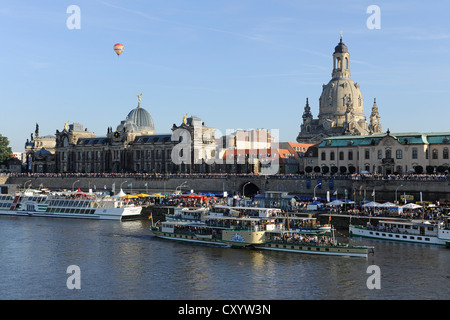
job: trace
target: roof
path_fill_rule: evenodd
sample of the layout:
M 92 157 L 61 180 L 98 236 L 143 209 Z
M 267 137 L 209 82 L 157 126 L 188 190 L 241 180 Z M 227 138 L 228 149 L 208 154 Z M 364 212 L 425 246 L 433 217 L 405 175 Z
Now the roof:
M 388 135 L 387 133 L 362 136 L 336 136 L 327 138 L 319 144 L 318 148 L 327 147 L 335 147 L 358 146 L 363 146 L 376 145 L 383 139 L 388 136 L 389 136 L 397 140 L 401 144 L 448 144 L 450 140 L 450 133 L 429 133 L 409 132 L 404 133 L 391 133 Z
M 128 120 L 136 124 L 139 130 L 154 130 L 154 123 L 152 118 L 150 114 L 144 109 L 139 106 L 134 109 L 130 111 L 126 118 L 126 120 Z
M 106 143 L 108 139 L 107 137 L 96 137 L 94 138 L 82 138 L 78 139 L 77 144 L 78 145 L 102 145 Z
M 170 134 L 161 134 L 159 135 L 141 136 L 137 136 L 134 141 L 134 143 L 154 144 L 171 143 L 177 143 L 177 141 L 172 141 L 171 139 L 172 135 Z

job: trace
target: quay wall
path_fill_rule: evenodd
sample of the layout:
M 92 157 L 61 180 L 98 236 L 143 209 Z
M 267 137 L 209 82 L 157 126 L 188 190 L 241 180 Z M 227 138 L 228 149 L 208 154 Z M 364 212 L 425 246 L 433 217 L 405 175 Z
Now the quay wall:
M 328 190 L 332 198 L 336 189 L 339 198 L 344 198 L 344 190 L 347 190 L 348 198 L 357 201 L 365 199 L 372 201 L 391 201 L 400 200 L 400 196 L 404 194 L 413 196 L 415 201 L 420 201 L 420 191 L 424 201 L 450 201 L 450 180 L 392 180 L 370 179 L 356 180 L 352 179 L 308 178 L 287 178 L 268 176 L 236 176 L 226 177 L 204 177 L 200 176 L 196 177 L 147 178 L 137 177 L 88 177 L 80 176 L 48 177 L 33 176 L 27 177 L 6 177 L 2 183 L 14 184 L 22 188 L 26 182 L 27 188 L 31 185 L 34 189 L 42 186 L 52 190 L 63 189 L 71 190 L 81 188 L 84 192 L 91 188 L 97 191 L 110 191 L 114 183 L 117 193 L 120 189 L 120 185 L 125 192 L 161 192 L 172 193 L 178 190 L 185 192 L 192 190 L 196 192 L 220 192 L 227 191 L 229 196 L 242 193 L 244 188 L 247 195 L 250 190 L 256 190 L 260 193 L 271 191 L 280 191 L 287 192 L 292 195 L 311 196 L 326 197 Z M 371 196 L 375 189 L 375 197 Z

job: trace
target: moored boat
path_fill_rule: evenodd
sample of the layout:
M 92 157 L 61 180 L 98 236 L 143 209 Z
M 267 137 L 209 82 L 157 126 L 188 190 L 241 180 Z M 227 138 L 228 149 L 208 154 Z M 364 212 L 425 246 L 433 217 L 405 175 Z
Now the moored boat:
M 223 228 L 219 227 L 210 227 L 203 223 L 188 222 L 180 221 L 166 221 L 152 225 L 151 230 L 154 236 L 165 239 L 210 245 L 226 247 L 230 245 L 221 241 L 222 234 L 221 233 Z
M 124 200 L 107 196 L 101 196 L 93 194 L 85 194 L 63 193 L 43 194 L 27 192 L 21 192 L 14 195 L 0 195 L 0 215 L 12 215 L 42 217 L 75 218 L 110 220 L 120 220 L 125 217 L 139 216 L 143 207 L 128 203 Z
M 334 231 L 332 235 L 320 233 L 318 234 L 309 233 L 311 232 L 304 233 L 297 231 L 275 230 L 265 232 L 266 239 L 265 242 L 256 248 L 267 250 L 299 253 L 340 256 L 361 257 L 366 257 L 370 254 L 374 254 L 374 248 L 369 246 L 354 246 L 343 243 L 339 243 L 335 240 Z
M 372 247 L 354 246 L 350 246 L 346 244 L 338 244 L 334 239 L 334 235 L 327 235 L 323 233 L 317 234 L 313 234 L 309 232 L 303 233 L 298 230 L 294 230 L 284 229 L 285 222 L 280 222 L 276 217 L 268 218 L 240 217 L 220 216 L 215 215 L 206 217 L 204 223 L 196 223 L 176 221 L 166 221 L 152 227 L 152 231 L 155 236 L 167 239 L 230 247 L 238 247 L 280 251 L 302 253 L 346 256 L 367 257 L 369 253 L 374 251 Z
M 352 236 L 363 237 L 376 239 L 425 244 L 442 245 L 447 245 L 450 241 L 450 230 L 448 221 L 439 223 L 433 223 L 425 221 L 409 220 L 382 220 L 375 226 L 369 223 L 365 226 L 357 225 L 349 225 L 349 235 Z

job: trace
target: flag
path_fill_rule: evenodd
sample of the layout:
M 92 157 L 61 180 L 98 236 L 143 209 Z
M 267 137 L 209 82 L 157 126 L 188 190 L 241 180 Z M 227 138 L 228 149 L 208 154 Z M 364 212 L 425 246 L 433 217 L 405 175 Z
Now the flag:
M 327 191 L 327 201 L 330 202 L 330 193 L 331 192 Z
M 372 196 L 375 196 L 375 189 L 373 189 Z
M 337 189 L 333 194 L 333 195 L 337 195 Z
M 152 219 L 152 213 L 150 213 L 148 217 L 148 219 Z
M 115 181 L 112 185 L 112 192 L 115 193 Z

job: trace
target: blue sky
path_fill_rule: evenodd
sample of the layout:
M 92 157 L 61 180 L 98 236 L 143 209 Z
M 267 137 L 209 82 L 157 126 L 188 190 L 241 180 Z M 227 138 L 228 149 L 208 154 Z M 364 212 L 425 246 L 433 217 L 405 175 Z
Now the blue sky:
M 450 2 L 443 0 L 431 1 L 384 1 L 216 0 L 202 1 L 98 0 L 44 1 L 3 0 L 0 4 L 0 26 L 3 49 L 0 54 L 0 72 L 1 134 L 9 138 L 13 151 L 23 151 L 25 141 L 39 123 L 41 135 L 53 134 L 64 127 L 66 121 L 80 123 L 99 136 L 104 136 L 109 126 L 115 128 L 137 104 L 137 94 L 142 93 L 142 105 L 153 117 L 157 133 L 169 133 L 173 123 L 180 124 L 184 113 L 198 116 L 208 125 L 225 133 L 227 129 L 245 129 L 256 128 L 279 129 L 280 141 L 296 141 L 305 101 L 308 96 L 314 117 L 318 115 L 318 102 L 323 85 L 331 79 L 332 55 L 342 29 L 344 42 L 349 48 L 352 79 L 361 85 L 366 116 L 370 115 L 373 99 L 377 98 L 383 129 L 393 132 L 448 132 L 450 55 Z M 370 30 L 365 24 L 370 15 L 366 12 L 368 5 L 377 5 L 381 10 L 381 28 Z M 70 15 L 65 12 L 70 4 L 80 7 L 80 29 L 68 30 L 66 22 Z M 125 45 L 124 53 L 118 58 L 112 48 L 117 41 Z

